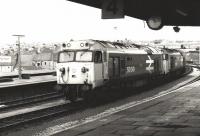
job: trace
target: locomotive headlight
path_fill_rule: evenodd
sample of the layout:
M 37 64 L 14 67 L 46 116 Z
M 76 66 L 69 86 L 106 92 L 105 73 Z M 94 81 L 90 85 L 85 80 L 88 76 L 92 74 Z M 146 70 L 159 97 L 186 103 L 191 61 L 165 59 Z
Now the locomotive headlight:
M 85 72 L 89 71 L 89 69 L 85 67 L 82 67 L 81 71 L 83 72 L 81 73 L 87 73 Z
M 65 68 L 64 67 L 59 69 L 62 74 L 65 74 Z

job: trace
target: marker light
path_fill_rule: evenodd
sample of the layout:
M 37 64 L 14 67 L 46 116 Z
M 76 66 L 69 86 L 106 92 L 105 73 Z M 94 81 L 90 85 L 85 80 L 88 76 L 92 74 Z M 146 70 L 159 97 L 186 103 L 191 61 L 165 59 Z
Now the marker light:
M 67 47 L 70 47 L 72 45 L 69 43 L 68 42 Z
M 83 47 L 84 45 L 84 43 L 81 43 L 80 46 Z
M 65 49 L 66 45 L 64 42 L 62 45 Z

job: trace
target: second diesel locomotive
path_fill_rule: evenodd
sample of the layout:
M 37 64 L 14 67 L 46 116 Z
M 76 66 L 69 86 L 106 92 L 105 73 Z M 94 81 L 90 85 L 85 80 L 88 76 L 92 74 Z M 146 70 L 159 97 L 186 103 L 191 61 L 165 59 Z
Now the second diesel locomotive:
M 72 41 L 66 44 L 63 44 L 62 49 L 58 54 L 57 73 L 57 83 L 61 85 L 66 95 L 66 98 L 74 102 L 78 97 L 84 97 L 84 95 L 104 86 L 121 85 L 141 86 L 145 84 L 149 81 L 153 79 L 164 77 L 171 74 L 181 74 L 182 71 L 184 71 L 184 59 L 181 53 L 177 51 L 168 49 L 160 49 L 149 46 L 144 46 L 133 44 L 125 46 L 124 44 L 103 41 L 93 40 L 83 40 L 79 41 Z

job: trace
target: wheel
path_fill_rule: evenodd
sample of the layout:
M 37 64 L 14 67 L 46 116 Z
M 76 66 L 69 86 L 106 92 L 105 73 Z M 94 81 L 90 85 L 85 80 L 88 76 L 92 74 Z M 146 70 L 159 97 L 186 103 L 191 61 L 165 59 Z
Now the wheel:
M 71 102 L 75 102 L 77 99 L 78 98 L 76 90 L 72 89 L 70 89 L 69 92 L 69 96 L 68 97 Z
M 75 88 L 73 87 L 68 86 L 66 87 L 65 87 L 63 91 L 64 91 L 64 95 L 66 100 L 70 100 L 71 102 L 75 102 L 77 99 L 77 93 Z
M 98 93 L 94 90 L 90 91 L 86 91 L 84 94 L 84 101 L 85 101 L 87 105 L 92 106 L 94 106 L 97 102 L 97 98 L 96 93 Z
M 70 99 L 68 98 L 69 96 L 69 89 L 70 88 L 66 87 L 63 89 L 63 93 L 66 100 Z
M 88 91 L 85 91 L 83 95 L 84 100 L 86 103 L 87 104 L 91 102 L 91 94 L 90 93 L 92 92 Z

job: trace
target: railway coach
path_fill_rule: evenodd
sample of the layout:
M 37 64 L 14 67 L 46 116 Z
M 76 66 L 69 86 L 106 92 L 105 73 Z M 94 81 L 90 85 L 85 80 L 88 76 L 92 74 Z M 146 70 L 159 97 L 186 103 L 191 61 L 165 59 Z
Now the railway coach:
M 144 85 L 151 80 L 157 79 L 161 78 L 169 73 L 172 67 L 167 65 L 172 65 L 172 61 L 176 63 L 176 59 L 169 61 L 168 56 L 169 55 L 167 51 L 149 46 L 144 46 L 133 44 L 126 46 L 123 44 L 103 41 L 93 40 L 83 40 L 79 41 L 72 41 L 68 43 L 62 45 L 62 51 L 58 53 L 57 74 L 57 83 L 62 86 L 63 90 L 66 94 L 66 98 L 74 102 L 78 97 L 83 97 L 87 94 L 93 92 L 98 89 L 105 86 L 140 86 Z M 174 65 L 174 69 L 178 65 Z M 172 56 L 172 52 L 170 55 Z

